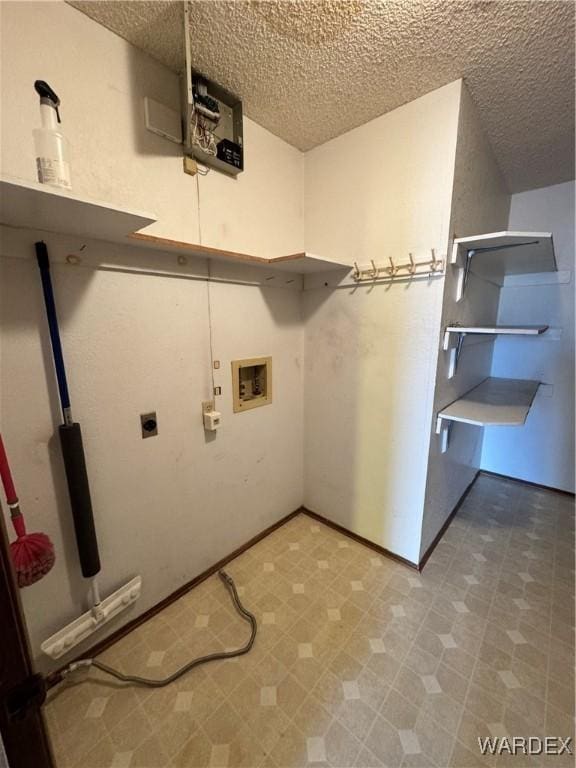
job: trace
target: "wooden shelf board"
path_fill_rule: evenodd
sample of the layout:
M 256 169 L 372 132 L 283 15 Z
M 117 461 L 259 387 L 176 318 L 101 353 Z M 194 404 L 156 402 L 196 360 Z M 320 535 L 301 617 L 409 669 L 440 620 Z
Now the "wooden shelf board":
M 71 192 L 35 182 L 31 182 L 3 177 L 0 181 L 0 223 L 7 226 L 83 236 L 103 240 L 119 240 L 138 229 L 156 222 L 154 215 L 115 206 L 103 202 L 81 197 Z
M 476 387 L 468 392 L 464 396 L 442 410 L 438 415 L 440 419 L 461 422 L 481 426 L 520 426 L 524 424 L 540 383 L 533 380 L 520 380 L 489 377 Z
M 452 263 L 457 265 L 466 251 L 477 250 L 471 261 L 470 271 L 474 274 L 502 286 L 505 275 L 531 274 L 557 271 L 552 235 L 551 233 L 529 232 L 500 232 L 455 239 L 452 256 Z M 477 249 L 498 248 L 499 250 L 484 252 Z
M 304 274 L 339 269 L 350 269 L 350 265 L 335 262 L 320 256 L 303 252 L 267 259 L 243 253 L 209 247 L 156 236 L 137 231 L 157 221 L 154 215 L 124 208 L 78 196 L 72 192 L 34 182 L 0 177 L 0 225 L 73 235 L 105 241 L 120 242 L 127 238 L 144 247 L 187 255 L 237 263 L 242 263 L 287 272 Z
M 273 258 L 267 261 L 270 267 L 284 271 L 305 274 L 336 270 L 351 270 L 351 265 L 337 262 L 315 254 L 304 252 L 295 254 Z
M 548 325 L 512 326 L 500 326 L 495 325 L 491 326 L 446 326 L 446 332 L 451 333 L 457 333 L 493 335 L 497 334 L 508 335 L 539 335 L 543 333 L 548 329 Z
M 337 269 L 351 269 L 350 265 L 335 262 L 320 256 L 304 252 L 268 259 L 243 253 L 213 248 L 208 246 L 173 240 L 138 232 L 128 234 L 128 238 L 145 247 L 186 255 L 223 261 L 249 264 L 255 266 L 300 274 L 319 272 Z

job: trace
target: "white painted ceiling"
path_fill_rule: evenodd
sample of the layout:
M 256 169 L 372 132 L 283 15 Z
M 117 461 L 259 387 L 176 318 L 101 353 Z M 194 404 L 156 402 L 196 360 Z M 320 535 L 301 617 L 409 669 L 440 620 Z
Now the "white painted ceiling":
M 574 3 L 552 0 L 463 0 L 233 0 L 194 0 L 190 3 L 193 67 L 242 98 L 247 116 L 304 151 L 458 78 L 464 76 L 511 192 L 558 183 L 574 178 Z M 178 72 L 183 68 L 183 2 L 69 0 L 72 5 Z

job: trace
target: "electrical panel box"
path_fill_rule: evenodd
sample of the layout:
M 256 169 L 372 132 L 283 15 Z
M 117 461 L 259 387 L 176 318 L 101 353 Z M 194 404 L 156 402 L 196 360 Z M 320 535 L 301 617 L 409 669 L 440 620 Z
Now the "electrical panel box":
M 232 361 L 233 403 L 233 412 L 240 412 L 272 403 L 272 357 L 262 357 Z
M 234 176 L 244 170 L 243 130 L 242 101 L 212 81 L 193 71 L 191 59 L 188 4 L 185 4 L 185 71 L 182 78 L 183 92 L 183 126 L 185 154 L 195 158 L 199 163 Z

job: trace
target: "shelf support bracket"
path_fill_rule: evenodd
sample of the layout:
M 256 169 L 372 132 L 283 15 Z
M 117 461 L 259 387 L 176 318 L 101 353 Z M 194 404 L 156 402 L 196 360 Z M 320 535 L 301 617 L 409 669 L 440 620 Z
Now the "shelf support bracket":
M 461 292 L 460 299 L 464 296 L 469 276 L 471 265 L 472 259 L 477 251 L 473 249 L 467 251 L 465 263 L 462 276 L 461 288 Z
M 460 268 L 460 274 L 458 282 L 456 302 L 463 298 L 471 269 L 472 258 L 477 254 L 481 253 L 494 252 L 519 247 L 525 247 L 529 245 L 536 245 L 540 242 L 536 239 L 535 241 L 524 243 L 518 243 L 471 249 L 467 250 L 465 260 L 464 266 Z
M 453 422 L 450 420 L 445 419 L 440 416 L 437 416 L 436 423 L 436 433 L 440 438 L 440 453 L 446 453 L 448 449 L 452 424 Z
M 444 351 L 449 351 L 450 355 L 449 370 L 446 378 L 451 379 L 456 374 L 458 363 L 462 351 L 465 335 L 466 337 L 466 332 L 462 331 L 444 331 L 443 347 Z M 458 337 L 457 344 L 454 348 L 450 346 L 450 337 L 453 333 L 457 333 Z

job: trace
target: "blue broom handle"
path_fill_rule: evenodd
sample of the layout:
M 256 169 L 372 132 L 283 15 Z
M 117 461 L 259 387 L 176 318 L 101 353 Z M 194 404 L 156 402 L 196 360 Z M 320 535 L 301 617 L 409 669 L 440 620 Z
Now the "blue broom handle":
M 72 424 L 72 418 L 70 400 L 59 330 L 52 284 L 50 274 L 50 264 L 46 244 L 42 241 L 35 243 L 36 256 L 40 272 L 50 337 L 63 417 L 65 424 Z

